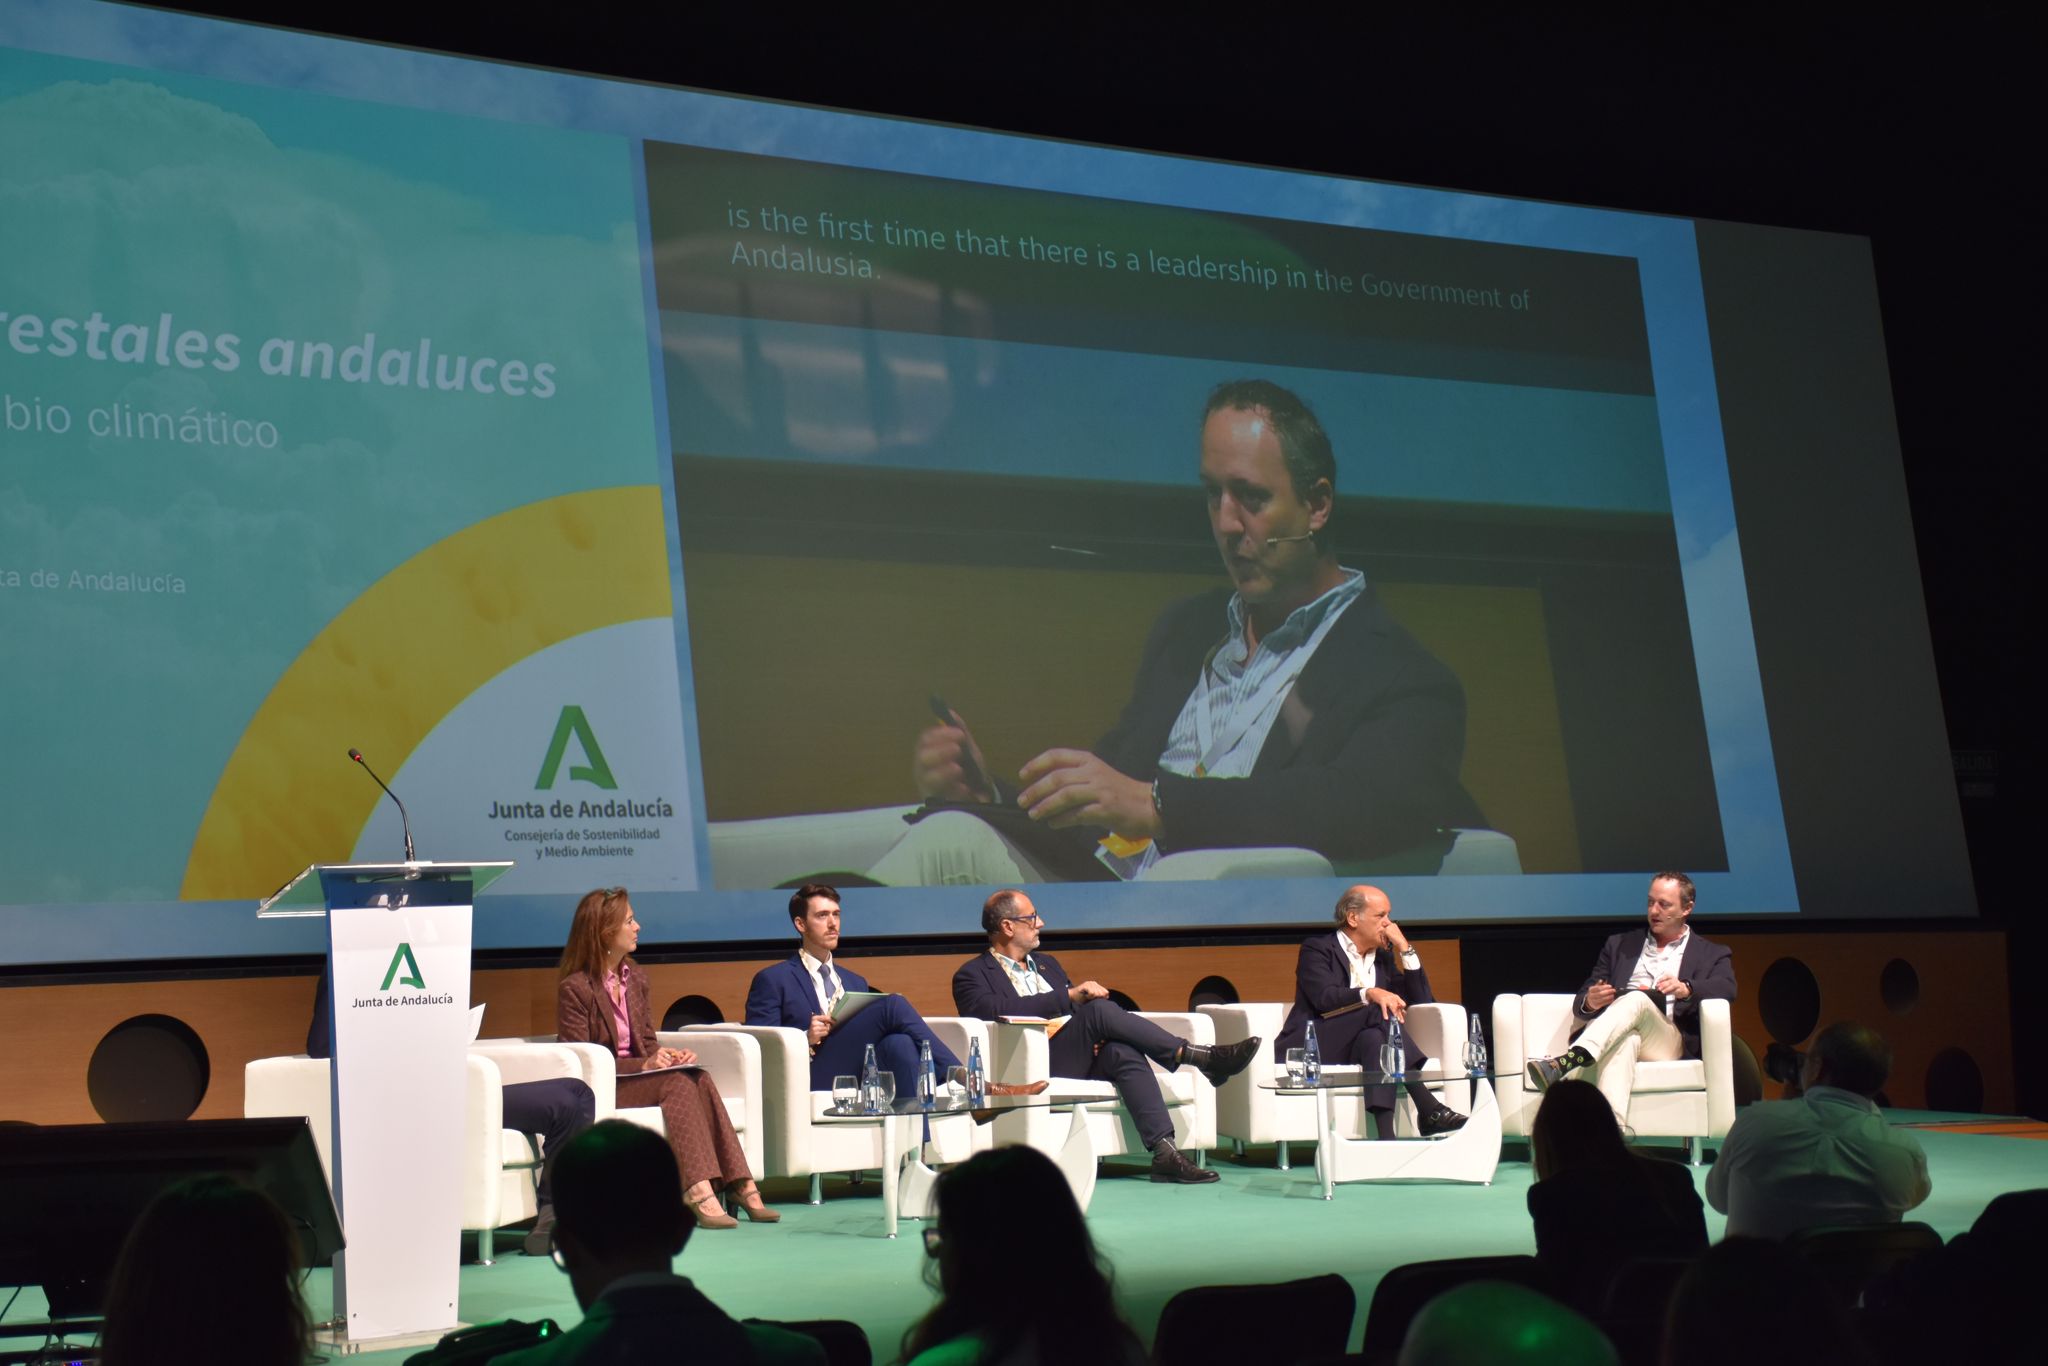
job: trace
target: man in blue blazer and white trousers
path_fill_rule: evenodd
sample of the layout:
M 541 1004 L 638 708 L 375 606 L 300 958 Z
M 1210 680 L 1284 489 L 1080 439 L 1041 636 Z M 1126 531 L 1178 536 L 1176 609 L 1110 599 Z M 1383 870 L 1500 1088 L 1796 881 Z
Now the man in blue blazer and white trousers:
M 841 922 L 840 897 L 833 887 L 814 883 L 801 886 L 789 899 L 790 914 L 801 941 L 798 954 L 757 972 L 750 986 L 744 1022 L 751 1026 L 783 1026 L 805 1031 L 811 1047 L 811 1089 L 830 1090 L 834 1076 L 860 1073 L 867 1046 L 874 1045 L 879 1067 L 894 1074 L 899 1098 L 916 1096 L 920 1042 L 929 1042 L 939 1084 L 960 1061 L 932 1032 L 915 1009 L 901 995 L 891 994 L 835 1026 L 830 1009 L 843 993 L 872 991 L 866 979 L 835 961 Z

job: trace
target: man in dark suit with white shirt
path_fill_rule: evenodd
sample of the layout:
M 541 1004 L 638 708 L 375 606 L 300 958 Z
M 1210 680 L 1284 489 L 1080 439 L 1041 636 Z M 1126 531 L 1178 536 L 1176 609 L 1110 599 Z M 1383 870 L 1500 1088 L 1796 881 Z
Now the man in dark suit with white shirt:
M 1405 1023 L 1407 1007 L 1435 1001 L 1421 960 L 1391 917 L 1391 901 L 1381 889 L 1363 884 L 1348 888 L 1335 904 L 1336 933 L 1318 934 L 1302 944 L 1296 965 L 1297 996 L 1274 1046 L 1274 1057 L 1284 1059 L 1287 1049 L 1303 1045 L 1309 1020 L 1317 1022 L 1319 1056 L 1324 1063 L 1350 1063 L 1377 1072 L 1390 1018 Z M 1408 1080 L 1404 1086 L 1416 1106 L 1418 1130 L 1425 1138 L 1452 1132 L 1464 1125 L 1465 1117 L 1442 1103 L 1420 1080 Z M 1379 1138 L 1391 1137 L 1395 1088 L 1391 1085 L 1365 1087 L 1363 1099 Z M 1426 1057 L 1411 1035 L 1402 1035 L 1406 1068 L 1412 1076 Z
M 749 1026 L 781 1026 L 804 1030 L 811 1046 L 811 1089 L 830 1090 L 833 1076 L 859 1073 L 869 1044 L 875 1046 L 879 1068 L 895 1074 L 898 1097 L 916 1096 L 920 1043 L 930 1044 L 936 1075 L 941 1083 L 960 1060 L 938 1039 L 906 999 L 894 993 L 866 1007 L 836 1025 L 831 1010 L 843 993 L 872 991 L 867 979 L 836 961 L 842 916 L 838 891 L 821 883 L 807 883 L 792 894 L 788 908 L 801 941 L 798 954 L 761 970 L 751 982 L 744 1020 Z
M 1657 873 L 1648 887 L 1646 926 L 1608 937 L 1592 972 L 1574 1000 L 1574 1015 L 1585 1024 L 1565 1054 L 1528 1062 L 1528 1078 L 1538 1092 L 1572 1071 L 1589 1068 L 1621 1124 L 1626 1124 L 1636 1062 L 1700 1058 L 1700 1001 L 1708 999 L 1735 1000 L 1737 989 L 1731 950 L 1692 932 L 1688 919 L 1696 901 L 1696 886 L 1685 873 Z
M 1192 1044 L 1109 1000 L 1107 989 L 1092 980 L 1074 984 L 1051 954 L 1038 952 L 1043 920 L 1022 890 L 994 892 L 983 905 L 982 922 L 990 947 L 961 966 L 953 978 L 954 1003 L 961 1015 L 996 1021 L 1007 1015 L 1051 1019 L 1049 1048 L 1053 1076 L 1111 1081 L 1152 1157 L 1152 1181 L 1193 1184 L 1218 1180 L 1218 1173 L 1198 1166 L 1175 1148 L 1166 1104 L 1147 1059 L 1169 1069 L 1192 1065 L 1217 1086 L 1244 1068 L 1259 1051 L 1259 1038 L 1220 1047 Z

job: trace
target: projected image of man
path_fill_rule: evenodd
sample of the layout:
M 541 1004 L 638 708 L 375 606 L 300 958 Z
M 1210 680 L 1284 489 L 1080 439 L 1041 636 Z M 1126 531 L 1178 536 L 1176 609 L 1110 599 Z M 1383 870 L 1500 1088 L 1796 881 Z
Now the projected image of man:
M 1199 470 L 1212 536 L 1232 585 L 1170 605 L 1152 626 L 1133 689 L 1114 728 L 1090 750 L 1053 747 L 1025 763 L 1012 784 L 994 780 L 965 723 L 958 715 L 920 735 L 912 758 L 915 782 L 926 798 L 970 808 L 925 816 L 872 871 L 883 883 L 969 883 L 1137 876 L 1165 853 L 1204 848 L 1308 847 L 1339 863 L 1428 846 L 1449 829 L 1484 825 L 1460 780 L 1465 724 L 1464 692 L 1457 678 L 1389 615 L 1360 571 L 1339 565 L 1330 544 L 1338 472 L 1330 439 L 1301 398 L 1266 380 L 1237 380 L 1213 390 L 1202 417 Z M 1028 821 L 976 819 L 971 807 L 1014 804 Z M 1091 854 L 1100 871 L 1063 857 L 1076 847 Z

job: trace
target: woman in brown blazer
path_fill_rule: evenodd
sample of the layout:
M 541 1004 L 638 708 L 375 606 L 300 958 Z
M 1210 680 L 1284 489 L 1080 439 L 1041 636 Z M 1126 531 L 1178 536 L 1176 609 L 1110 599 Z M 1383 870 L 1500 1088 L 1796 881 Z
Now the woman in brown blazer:
M 701 1228 L 733 1228 L 738 1222 L 723 1211 L 717 1194 L 731 1189 L 752 1222 L 776 1222 L 781 1215 L 765 1207 L 713 1078 L 705 1071 L 672 1071 L 644 1077 L 634 1073 L 696 1062 L 691 1050 L 658 1047 L 651 1017 L 647 976 L 630 957 L 638 941 L 639 928 L 624 887 L 591 891 L 579 901 L 559 968 L 558 1036 L 562 1041 L 598 1043 L 616 1053 L 618 1107 L 659 1106 L 685 1189 L 685 1198 Z

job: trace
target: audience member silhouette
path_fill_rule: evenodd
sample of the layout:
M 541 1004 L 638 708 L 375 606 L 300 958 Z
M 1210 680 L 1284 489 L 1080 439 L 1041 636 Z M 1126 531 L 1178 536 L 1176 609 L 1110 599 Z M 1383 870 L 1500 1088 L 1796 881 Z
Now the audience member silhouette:
M 1874 1102 L 1889 1074 L 1893 1053 L 1880 1033 L 1852 1021 L 1832 1024 L 1817 1036 L 1804 1061 L 1800 1098 L 1752 1104 L 1735 1119 L 1707 1179 L 1707 1195 L 1714 1208 L 1727 1214 L 1727 1232 L 1737 1236 L 1782 1237 L 1807 1229 L 1900 1222 L 1905 1212 L 1925 1202 L 1932 1189 L 1924 1152 L 1912 1134 L 1893 1126 Z
M 1607 1282 L 1622 1263 L 1637 1257 L 1687 1257 L 1706 1250 L 1707 1234 L 1701 1199 L 1688 1166 L 1630 1153 L 1607 1099 L 1588 1081 L 1565 1080 L 1554 1083 L 1544 1094 L 1531 1128 L 1531 1149 L 1537 1180 L 1528 1191 L 1527 1205 L 1535 1227 L 1538 1259 L 1551 1269 L 1566 1300 L 1587 1314 L 1601 1313 Z
M 310 1356 L 310 1318 L 298 1286 L 303 1251 L 296 1233 L 280 1208 L 267 1196 L 223 1175 L 194 1178 L 167 1188 L 144 1210 L 125 1241 L 109 1285 L 99 1359 L 110 1366 L 206 1366 L 229 1359 L 252 1366 L 301 1366 Z
M 1411 1323 L 1397 1358 L 1398 1366 L 1616 1366 L 1618 1358 L 1611 1344 L 1594 1324 L 1561 1303 L 1524 1286 L 1500 1281 L 1473 1281 L 1447 1291 L 1424 1306 Z
M 1138 1339 L 1116 1310 L 1111 1273 L 1097 1252 L 1065 1177 L 1047 1156 L 1020 1145 L 985 1151 L 941 1175 L 936 1192 L 937 1222 L 925 1232 L 927 1253 L 934 1259 L 940 1301 L 904 1334 L 901 1353 L 911 1366 L 1141 1366 L 1147 1360 Z
M 2038 1349 L 2038 1308 L 2033 1296 L 2048 1277 L 2048 1247 L 2040 1233 L 2048 1221 L 2048 1188 L 2004 1193 L 1991 1201 L 1968 1230 L 1952 1237 L 1945 1246 L 1895 1266 L 1865 1288 L 1863 1299 L 1870 1321 L 1866 1341 L 1884 1341 L 1883 1360 L 1924 1361 L 1937 1355 L 1963 1361 L 2017 1360 Z
M 1826 1363 L 1830 1366 L 1868 1366 L 1871 1361 L 1850 1320 L 1821 1274 L 1795 1252 L 1776 1241 L 1733 1236 L 1709 1249 L 1680 1280 L 1667 1314 L 1662 1360 L 1664 1366 L 1727 1366 L 1732 1362 Z
M 680 1172 L 666 1141 L 648 1129 L 625 1121 L 606 1119 L 574 1139 L 555 1160 L 555 1259 L 567 1273 L 585 1317 L 575 1328 L 553 1340 L 495 1359 L 503 1366 L 600 1366 L 610 1363 L 674 1362 L 774 1366 L 790 1363 L 824 1363 L 824 1352 L 815 1340 L 766 1325 L 744 1325 L 730 1318 L 687 1280 L 672 1273 L 672 1262 L 688 1241 L 695 1224 L 685 1206 Z

